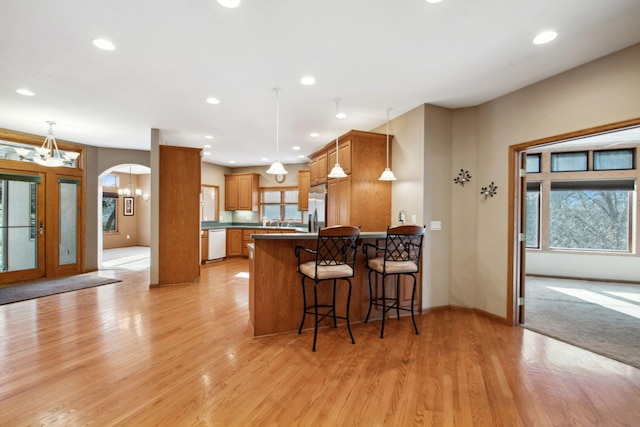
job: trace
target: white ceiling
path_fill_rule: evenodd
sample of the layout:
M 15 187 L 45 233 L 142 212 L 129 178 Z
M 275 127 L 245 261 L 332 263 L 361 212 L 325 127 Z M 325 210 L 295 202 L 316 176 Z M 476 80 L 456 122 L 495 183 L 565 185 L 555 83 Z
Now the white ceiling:
M 335 98 L 341 98 L 340 109 L 348 116 L 339 123 L 340 134 L 352 129 L 369 130 L 386 123 L 386 108 L 392 106 L 391 119 L 424 103 L 450 107 L 474 106 L 639 42 L 640 0 L 445 0 L 437 5 L 418 0 L 242 0 L 239 9 L 226 9 L 213 0 L 120 0 L 98 1 L 76 0 L 3 0 L 0 16 L 0 127 L 45 136 L 49 119 L 58 122 L 53 131 L 57 138 L 95 146 L 149 150 L 150 128 L 161 128 L 168 144 L 193 147 L 213 146 L 204 161 L 229 166 L 232 159 L 236 166 L 269 164 L 276 156 L 276 105 L 274 87 L 280 87 L 279 156 L 283 163 L 304 162 L 297 155 L 307 155 L 336 137 Z M 560 34 L 554 42 L 539 46 L 530 42 L 538 32 L 551 28 Z M 111 52 L 96 49 L 91 42 L 96 37 L 110 39 L 117 47 Z M 318 82 L 313 86 L 302 86 L 299 79 L 312 74 Z M 14 91 L 27 87 L 37 95 L 27 98 Z M 221 100 L 219 105 L 206 104 L 205 99 L 212 96 Z M 320 138 L 309 137 L 310 132 L 319 132 Z

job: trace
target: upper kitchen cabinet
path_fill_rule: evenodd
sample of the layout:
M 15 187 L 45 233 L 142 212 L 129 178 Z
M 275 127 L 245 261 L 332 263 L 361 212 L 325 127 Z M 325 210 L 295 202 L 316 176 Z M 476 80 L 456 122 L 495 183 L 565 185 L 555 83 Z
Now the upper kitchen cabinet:
M 310 170 L 298 170 L 298 209 L 301 211 L 308 211 L 308 201 L 310 185 Z
M 324 148 L 318 151 L 317 151 L 310 156 L 310 184 L 311 186 L 327 182 L 327 150 L 328 149 Z
M 390 224 L 391 218 L 391 182 L 377 180 L 386 166 L 386 134 L 357 131 L 351 131 L 340 138 L 338 161 L 347 174 L 346 178 L 333 179 L 329 178 L 327 186 L 328 193 L 327 202 L 327 225 L 349 225 L 361 227 L 361 231 L 385 231 Z M 329 169 L 335 165 L 335 140 L 332 149 L 330 144 L 326 147 L 328 151 Z
M 352 152 L 351 147 L 351 139 L 342 140 L 340 137 L 339 144 L 338 161 L 344 171 L 347 175 L 351 173 L 351 156 Z M 327 170 L 331 170 L 336 162 L 336 153 L 335 142 L 328 150 L 327 155 Z
M 259 174 L 253 173 L 248 173 L 244 174 L 225 174 L 225 210 L 229 211 L 236 210 L 244 210 L 257 211 L 259 198 Z

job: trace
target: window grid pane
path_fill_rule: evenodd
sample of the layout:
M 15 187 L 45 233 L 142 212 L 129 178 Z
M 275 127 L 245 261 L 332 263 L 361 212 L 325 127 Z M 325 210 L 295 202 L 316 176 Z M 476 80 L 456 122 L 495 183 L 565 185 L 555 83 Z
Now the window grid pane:
M 551 172 L 560 172 L 583 171 L 587 171 L 587 164 L 588 152 L 574 152 L 570 153 L 551 153 Z
M 526 248 L 540 248 L 539 239 L 540 231 L 540 190 L 534 191 L 526 191 L 526 213 L 525 224 Z
M 617 251 L 629 251 L 630 203 L 630 192 L 625 190 L 552 190 L 550 196 L 550 248 L 559 249 L 571 249 Z
M 626 149 L 624 150 L 618 150 L 596 151 L 594 153 L 594 170 L 626 170 L 633 169 L 633 149 Z
M 265 203 L 280 203 L 281 201 L 281 192 L 279 191 L 263 191 L 262 194 L 262 202 Z
M 284 203 L 297 203 L 298 201 L 298 190 L 286 190 L 288 191 L 284 191 Z
M 526 172 L 529 173 L 540 173 L 541 171 L 541 156 L 538 152 L 538 154 L 528 154 L 526 157 Z

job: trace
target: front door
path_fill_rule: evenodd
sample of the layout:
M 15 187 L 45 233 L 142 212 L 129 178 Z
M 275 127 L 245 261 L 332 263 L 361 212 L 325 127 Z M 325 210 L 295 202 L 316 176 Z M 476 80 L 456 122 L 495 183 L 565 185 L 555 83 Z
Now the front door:
M 0 284 L 41 278 L 45 276 L 44 195 L 44 174 L 33 172 L 19 172 L 0 170 Z

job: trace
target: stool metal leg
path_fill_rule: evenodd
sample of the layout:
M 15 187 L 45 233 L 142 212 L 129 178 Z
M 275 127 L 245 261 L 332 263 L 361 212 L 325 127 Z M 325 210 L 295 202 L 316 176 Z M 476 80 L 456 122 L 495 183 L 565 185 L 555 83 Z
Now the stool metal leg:
M 374 301 L 374 293 L 372 287 L 371 276 L 374 271 L 370 270 L 368 274 L 368 281 L 370 298 L 368 311 L 365 319 L 365 323 L 367 323 L 369 318 Z
M 380 338 L 383 338 L 384 334 L 385 320 L 387 311 L 386 298 L 386 289 L 385 291 L 386 285 L 386 275 L 383 274 L 382 277 L 382 324 L 381 329 Z
M 333 279 L 333 289 L 332 308 L 332 314 L 333 318 L 334 328 L 337 328 L 336 311 L 336 285 L 337 279 Z
M 351 298 L 352 286 L 350 279 L 346 279 L 349 285 L 348 292 L 346 308 L 346 320 L 349 333 L 351 338 L 352 344 L 355 344 L 355 342 L 350 325 L 349 313 L 350 311 L 350 302 Z
M 305 284 L 305 276 L 302 276 L 301 282 L 302 284 L 303 304 L 303 314 L 301 323 L 299 329 L 298 334 L 301 334 L 302 328 L 303 328 L 306 316 L 307 308 L 307 304 Z
M 411 303 L 411 314 L 414 326 L 416 333 L 416 335 L 419 335 L 419 331 L 416 322 L 414 314 L 414 301 L 416 288 L 417 280 L 416 282 L 416 278 L 412 273 L 411 277 L 413 278 L 413 285 Z
M 397 317 L 398 322 L 400 319 L 400 306 L 399 302 L 400 302 L 399 298 L 400 292 L 400 275 L 396 274 L 395 276 L 396 280 L 396 287 L 395 302 Z
M 314 337 L 312 351 L 315 352 L 316 350 L 316 346 L 318 327 L 318 306 L 317 287 L 318 283 L 316 282 L 314 286 L 314 306 L 315 312 L 314 333 Z

